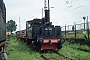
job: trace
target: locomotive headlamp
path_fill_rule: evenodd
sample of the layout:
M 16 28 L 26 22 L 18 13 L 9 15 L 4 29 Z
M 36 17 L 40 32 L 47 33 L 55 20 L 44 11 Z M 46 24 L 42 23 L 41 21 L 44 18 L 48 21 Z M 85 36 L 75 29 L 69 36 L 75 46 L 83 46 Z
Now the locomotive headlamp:
M 38 42 L 42 44 L 43 42 L 43 38 L 39 38 L 38 41 Z
M 52 30 L 52 28 L 47 28 L 50 30 Z
M 48 30 L 48 28 L 45 28 L 45 30 Z

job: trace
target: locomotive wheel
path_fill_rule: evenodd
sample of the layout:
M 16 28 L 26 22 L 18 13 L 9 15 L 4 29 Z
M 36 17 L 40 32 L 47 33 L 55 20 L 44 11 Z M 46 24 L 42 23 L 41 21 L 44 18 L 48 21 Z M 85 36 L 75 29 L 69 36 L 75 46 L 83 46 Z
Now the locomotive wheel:
M 39 43 L 35 43 L 35 48 L 38 52 L 41 48 L 41 44 Z
M 29 45 L 30 43 L 29 39 L 28 41 L 27 39 L 26 44 Z
M 0 47 L 0 51 L 2 51 L 2 47 Z
M 57 49 L 61 49 L 62 47 L 61 43 L 57 44 Z
M 24 43 L 26 43 L 26 39 L 23 39 Z

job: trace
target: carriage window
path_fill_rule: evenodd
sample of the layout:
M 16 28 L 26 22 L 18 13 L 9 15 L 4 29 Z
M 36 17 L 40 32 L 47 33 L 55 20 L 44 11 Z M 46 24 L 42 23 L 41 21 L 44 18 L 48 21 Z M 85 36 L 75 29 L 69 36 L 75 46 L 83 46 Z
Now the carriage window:
M 24 32 L 21 33 L 24 34 Z

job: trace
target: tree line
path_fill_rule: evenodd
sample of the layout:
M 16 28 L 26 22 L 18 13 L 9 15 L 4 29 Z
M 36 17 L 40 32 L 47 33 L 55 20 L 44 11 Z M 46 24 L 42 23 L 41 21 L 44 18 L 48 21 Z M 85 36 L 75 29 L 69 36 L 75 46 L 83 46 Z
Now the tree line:
M 7 21 L 6 26 L 6 31 L 13 33 L 11 32 L 16 31 L 17 27 L 17 25 L 15 21 L 11 19 L 12 20 Z

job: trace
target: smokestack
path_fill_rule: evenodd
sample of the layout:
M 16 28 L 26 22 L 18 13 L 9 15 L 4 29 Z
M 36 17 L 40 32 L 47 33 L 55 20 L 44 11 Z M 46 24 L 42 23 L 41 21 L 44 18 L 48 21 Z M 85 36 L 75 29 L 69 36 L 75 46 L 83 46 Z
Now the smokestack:
M 45 0 L 45 23 L 50 22 L 50 9 L 49 4 L 49 0 L 48 0 L 48 6 L 46 8 L 46 3 L 47 1 Z
M 45 18 L 46 22 L 50 22 L 50 10 L 45 10 Z

